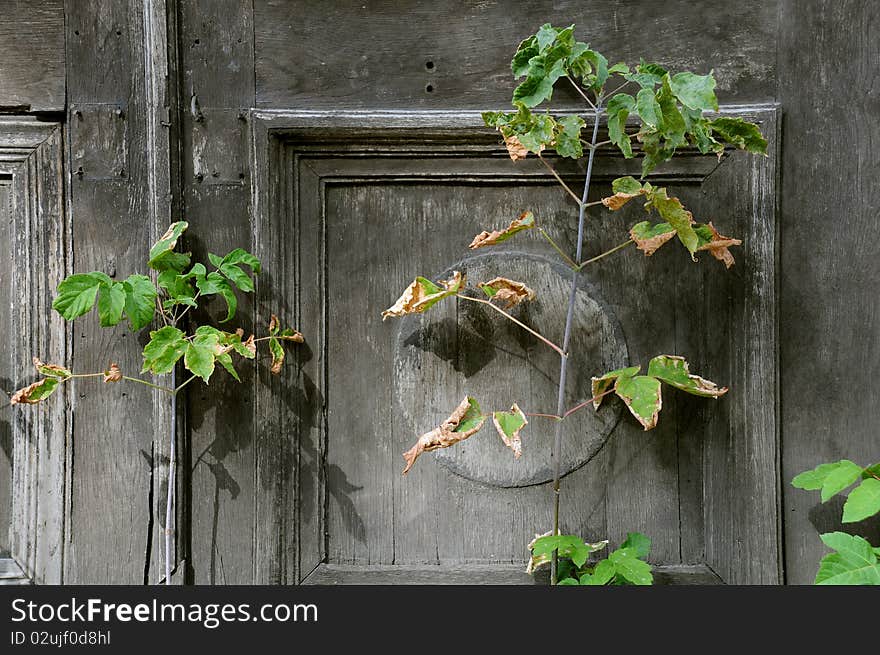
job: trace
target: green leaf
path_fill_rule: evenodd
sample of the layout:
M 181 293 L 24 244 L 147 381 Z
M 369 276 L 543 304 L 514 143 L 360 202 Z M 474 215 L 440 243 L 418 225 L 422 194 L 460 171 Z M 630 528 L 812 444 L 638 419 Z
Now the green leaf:
M 254 274 L 260 273 L 260 261 L 254 256 L 241 248 L 237 248 L 221 258 L 211 253 L 208 254 L 209 259 L 214 266 L 218 268 L 220 273 L 235 284 L 241 291 L 248 292 L 253 292 L 255 288 L 251 276 L 241 269 L 240 265 L 243 264 L 251 268 Z
M 740 118 L 720 117 L 709 122 L 709 128 L 724 141 L 738 148 L 753 153 L 767 155 L 767 142 L 756 125 Z
M 183 332 L 172 326 L 166 326 L 150 333 L 150 339 L 143 351 L 143 363 L 142 372 L 150 371 L 155 374 L 162 374 L 170 372 L 176 363 L 187 351 L 188 343 Z
M 559 586 L 577 586 L 581 583 L 575 578 L 568 577 L 558 581 L 557 584 Z
M 638 554 L 635 548 L 621 548 L 612 552 L 608 558 L 614 566 L 617 574 L 623 578 L 628 582 L 635 585 L 651 585 L 653 582 L 653 578 L 650 565 L 639 558 Z
M 63 380 L 61 377 L 46 377 L 23 388 L 16 391 L 12 396 L 10 400 L 12 405 L 21 404 L 36 404 L 48 397 L 56 390 Z
M 529 61 L 539 54 L 539 47 L 535 36 L 531 36 L 520 43 L 511 63 L 511 67 L 515 80 L 527 74 L 529 70 Z
M 592 377 L 591 393 L 594 399 L 593 404 L 595 409 L 599 408 L 604 397 L 597 397 L 606 392 L 615 383 L 618 378 L 632 377 L 640 371 L 640 366 L 622 368 L 608 372 L 599 377 Z
M 557 122 L 557 126 L 561 128 L 556 131 L 554 139 L 554 146 L 559 156 L 580 159 L 583 155 L 583 149 L 581 141 L 581 131 L 585 124 L 583 119 L 575 115 L 564 117 Z
M 880 512 L 880 480 L 869 478 L 862 481 L 849 495 L 844 505 L 842 523 L 851 523 L 863 520 Z
M 47 364 L 34 357 L 32 361 L 38 373 L 44 376 L 49 377 L 58 378 L 62 380 L 69 378 L 73 375 L 71 370 L 62 366 L 51 364 Z
M 612 191 L 616 194 L 638 195 L 643 189 L 642 184 L 632 176 L 626 176 L 624 177 L 617 178 L 612 181 Z
M 632 96 L 624 93 L 617 93 L 608 102 L 606 111 L 609 139 L 619 148 L 627 159 L 633 156 L 630 136 L 625 131 L 627 117 L 635 109 L 636 101 Z
M 657 128 L 661 125 L 662 114 L 660 106 L 652 89 L 648 88 L 643 88 L 636 94 L 636 109 L 640 117 L 644 124 L 653 129 Z
M 108 327 L 117 325 L 121 321 L 125 304 L 126 296 L 124 285 L 118 282 L 114 282 L 110 285 L 106 285 L 102 284 L 99 289 L 98 302 L 98 312 L 101 327 Z
M 633 549 L 637 557 L 646 558 L 650 552 L 651 544 L 651 539 L 642 533 L 634 532 L 630 532 L 621 546 L 622 549 Z
M 614 563 L 607 558 L 597 563 L 596 567 L 594 568 L 593 573 L 586 576 L 581 576 L 580 585 L 598 586 L 605 585 L 612 581 L 617 573 Z
M 877 463 L 865 468 L 863 472 L 862 477 L 866 479 L 872 477 L 880 477 L 880 463 Z
M 583 539 L 575 535 L 550 535 L 536 539 L 532 548 L 534 556 L 543 556 L 552 557 L 552 552 L 557 549 L 559 557 L 566 557 L 571 559 L 575 566 L 580 567 L 584 565 L 592 551 L 590 546 L 585 543 Z
M 225 301 L 227 305 L 227 317 L 220 322 L 226 322 L 230 320 L 234 317 L 237 307 L 237 299 L 234 290 L 227 280 L 218 272 L 214 271 L 206 275 L 202 274 L 196 274 L 196 284 L 202 296 L 213 295 L 220 295 Z
M 791 481 L 793 487 L 806 490 L 817 490 L 821 489 L 829 473 L 837 467 L 838 463 L 824 463 L 809 471 L 802 472 Z
M 841 532 L 833 532 L 820 535 L 822 541 L 836 552 L 825 556 L 821 561 L 815 580 L 816 585 L 880 585 L 880 564 L 877 559 L 877 555 L 870 543 L 862 537 Z
M 714 383 L 695 375 L 690 374 L 687 361 L 682 357 L 667 355 L 658 355 L 651 360 L 648 367 L 647 375 L 655 377 L 668 384 L 693 395 L 716 398 L 727 393 L 727 388 L 719 387 Z
M 685 246 L 694 258 L 694 254 L 700 245 L 700 240 L 693 227 L 694 221 L 692 214 L 684 208 L 680 200 L 676 197 L 669 198 L 665 188 L 656 188 L 650 195 L 646 207 L 651 207 L 655 209 L 664 221 L 674 228 L 679 239 Z
M 219 344 L 221 333 L 210 326 L 202 326 L 197 329 L 194 337 L 187 347 L 184 359 L 185 368 L 208 383 L 215 367 L 215 361 L 219 355 L 223 354 L 223 349 Z
M 608 70 L 609 74 L 620 74 L 624 75 L 629 74 L 630 70 L 628 65 L 622 62 L 620 62 L 611 66 Z
M 522 455 L 522 448 L 520 430 L 529 423 L 522 411 L 515 402 L 509 411 L 495 411 L 493 414 L 493 422 L 498 433 L 505 445 L 512 449 L 517 460 Z
M 150 248 L 148 266 L 159 271 L 171 269 L 181 271 L 190 263 L 189 254 L 173 253 L 179 238 L 188 226 L 187 222 L 182 221 L 173 223 L 155 245 Z
M 820 496 L 823 503 L 838 493 L 842 491 L 860 479 L 863 470 L 860 466 L 849 460 L 840 460 L 834 464 L 834 467 L 827 472 L 822 487 Z
M 195 275 L 191 272 L 184 275 L 169 269 L 159 273 L 157 282 L 159 287 L 163 288 L 170 297 L 168 300 L 164 301 L 163 305 L 166 309 L 182 304 L 194 307 L 198 306 L 194 299 L 196 292 L 190 281 Z M 200 266 L 204 268 L 200 263 L 195 266 Z
M 637 83 L 640 87 L 645 88 L 652 89 L 658 84 L 660 84 L 666 71 L 663 67 L 657 64 L 641 62 L 635 69 L 635 71 L 628 74 L 624 74 L 624 78 L 629 81 Z
M 234 367 L 231 356 L 228 352 L 220 354 L 216 357 L 216 361 L 220 363 L 230 374 L 236 381 L 241 382 L 241 380 L 237 372 Z
M 269 349 L 272 357 L 271 372 L 275 374 L 279 374 L 281 370 L 285 356 L 285 351 L 279 339 L 275 337 L 269 338 Z
M 246 342 L 242 342 L 242 334 L 236 333 L 224 333 L 225 337 L 221 341 L 222 345 L 230 345 L 237 354 L 248 359 L 254 359 L 256 354 L 256 348 L 253 339 L 253 334 Z
M 75 274 L 68 277 L 59 284 L 56 297 L 53 302 L 52 307 L 66 320 L 72 320 L 90 311 L 95 303 L 99 288 L 103 285 L 109 286 L 113 284 L 111 280 L 106 274 L 95 271 L 87 274 Z
M 672 92 L 684 106 L 694 110 L 705 111 L 719 111 L 718 102 L 714 91 L 716 83 L 712 73 L 702 76 L 689 72 L 680 72 L 670 78 L 670 87 Z
M 552 116 L 546 115 L 533 115 L 526 131 L 516 133 L 519 143 L 533 153 L 539 153 L 546 147 L 552 144 L 554 140 L 554 134 L 556 130 L 556 123 Z
M 615 386 L 615 392 L 625 403 L 635 418 L 641 423 L 646 431 L 656 426 L 659 413 L 662 406 L 661 389 L 660 383 L 656 378 L 641 375 L 629 377 L 618 377 Z
M 478 427 L 484 422 L 485 418 L 482 413 L 479 403 L 473 397 L 468 397 L 469 406 L 467 410 L 456 427 L 452 432 L 468 432 Z
M 666 74 L 663 79 L 662 84 L 655 97 L 659 107 L 662 120 L 659 127 L 670 148 L 674 148 L 685 143 L 684 135 L 685 131 L 685 122 L 672 90 L 670 77 Z
M 129 320 L 130 328 L 136 330 L 143 328 L 152 321 L 155 311 L 155 301 L 158 293 L 149 277 L 134 274 L 129 276 L 123 283 L 123 287 L 125 294 L 125 313 Z

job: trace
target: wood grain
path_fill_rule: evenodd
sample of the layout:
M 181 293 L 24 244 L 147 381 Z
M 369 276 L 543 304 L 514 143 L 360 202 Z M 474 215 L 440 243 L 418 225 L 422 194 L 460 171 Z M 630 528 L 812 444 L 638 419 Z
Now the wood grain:
M 3 54 L 0 58 L 0 112 L 18 111 L 33 112 L 59 112 L 65 109 L 65 21 L 63 0 L 47 0 L 35 3 L 24 0 L 0 0 L 0 50 Z
M 514 82 L 508 65 L 515 45 L 547 21 L 555 25 L 577 24 L 577 35 L 614 61 L 656 60 L 669 68 L 705 72 L 714 68 L 723 102 L 745 102 L 772 99 L 774 90 L 777 1 L 751 0 L 734 4 L 718 0 L 696 3 L 680 0 L 657 2 L 605 0 L 587 3 L 570 0 L 559 2 L 437 2 L 374 0 L 354 5 L 333 4 L 312 0 L 256 0 L 254 14 L 258 106 L 312 108 L 491 108 L 508 106 Z M 578 96 L 563 87 L 554 96 L 554 105 L 573 105 Z
M 877 36 L 880 20 L 873 5 L 850 1 L 834 2 L 815 0 L 808 2 L 783 2 L 780 23 L 778 95 L 786 111 L 783 145 L 782 224 L 783 243 L 781 265 L 783 271 L 780 312 L 782 389 L 783 479 L 787 581 L 794 584 L 812 583 L 820 559 L 827 551 L 818 534 L 841 529 L 864 535 L 875 545 L 880 544 L 880 522 L 840 525 L 841 499 L 821 504 L 816 493 L 790 488 L 792 477 L 821 463 L 846 458 L 866 465 L 879 460 L 877 406 L 880 401 L 880 389 L 874 382 L 880 373 L 880 301 L 876 292 L 880 265 L 866 236 L 874 228 L 879 207 L 872 171 L 880 165 L 877 80 L 880 51 Z M 827 230 L 837 224 L 833 238 Z

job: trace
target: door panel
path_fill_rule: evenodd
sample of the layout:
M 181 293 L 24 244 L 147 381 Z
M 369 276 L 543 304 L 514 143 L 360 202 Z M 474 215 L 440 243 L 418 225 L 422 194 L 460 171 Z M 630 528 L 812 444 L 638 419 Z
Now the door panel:
M 502 252 L 473 256 L 465 246 L 481 229 L 502 225 L 529 208 L 565 248 L 575 239 L 574 206 L 535 160 L 513 165 L 474 113 L 254 113 L 256 247 L 265 259 L 276 262 L 274 284 L 265 287 L 259 305 L 274 308 L 295 297 L 291 315 L 306 334 L 311 348 L 298 357 L 294 396 L 306 401 L 285 407 L 258 388 L 258 416 L 280 434 L 284 473 L 265 469 L 274 478 L 272 519 L 295 533 L 283 535 L 280 553 L 296 561 L 297 581 L 406 580 L 402 565 L 418 580 L 449 582 L 465 568 L 482 580 L 523 581 L 509 572 L 524 565 L 525 544 L 550 526 L 551 496 L 544 457 L 551 431 L 535 417 L 524 435 L 526 456 L 515 464 L 490 427 L 454 450 L 423 455 L 408 476 L 400 477 L 403 450 L 450 412 L 466 393 L 478 394 L 486 409 L 552 401 L 555 356 L 539 343 L 454 300 L 424 316 L 383 323 L 379 314 L 418 273 L 437 279 L 456 268 L 479 278 L 511 270 L 540 294 L 522 317 L 553 332 L 564 292 L 548 246 L 534 238 L 519 238 Z M 695 213 L 745 238 L 738 265 L 728 273 L 714 259 L 691 265 L 682 249 L 668 246 L 649 259 L 632 250 L 587 273 L 582 293 L 584 360 L 575 367 L 570 402 L 589 397 L 589 377 L 626 362 L 642 363 L 658 352 L 685 354 L 699 372 L 734 389 L 726 399 L 711 403 L 666 391 L 660 427 L 646 434 L 612 402 L 596 416 L 587 411 L 566 440 L 562 529 L 618 544 L 631 529 L 646 532 L 654 538 L 653 560 L 664 566 L 689 566 L 692 575 L 711 570 L 728 582 L 776 582 L 776 428 L 774 412 L 745 401 L 758 395 L 775 401 L 774 256 L 774 158 L 756 162 L 737 152 L 722 159 L 686 156 L 658 171 L 655 181 L 669 183 Z M 641 218 L 634 206 L 614 215 L 597 212 L 588 223 L 588 257 L 625 240 L 627 227 Z M 605 149 L 597 159 L 597 198 L 615 177 L 633 172 L 634 164 Z M 773 109 L 736 111 L 764 123 L 773 138 L 776 124 Z M 582 173 L 574 163 L 556 162 L 573 184 Z

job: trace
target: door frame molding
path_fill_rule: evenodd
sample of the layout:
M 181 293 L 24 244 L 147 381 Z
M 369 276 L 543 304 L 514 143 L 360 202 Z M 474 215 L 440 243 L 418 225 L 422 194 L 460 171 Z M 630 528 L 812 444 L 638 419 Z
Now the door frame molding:
M 63 153 L 63 131 L 60 123 L 43 121 L 29 117 L 0 117 L 0 174 L 11 178 L 14 228 L 13 267 L 18 274 L 13 276 L 12 313 L 15 337 L 9 340 L 13 356 L 13 373 L 16 384 L 35 378 L 31 357 L 37 356 L 48 362 L 66 362 L 71 351 L 70 331 L 57 313 L 51 311 L 52 296 L 57 285 L 68 274 L 71 242 L 64 204 Z M 61 584 L 63 577 L 63 559 L 65 547 L 71 424 L 69 385 L 64 385 L 57 393 L 58 401 L 34 407 L 11 407 L 13 444 L 12 519 L 10 530 L 11 559 L 0 560 L 0 584 Z
M 777 584 L 782 582 L 777 310 L 778 282 L 778 176 L 780 112 L 776 104 L 762 105 L 726 105 L 719 112 L 759 123 L 769 141 L 768 157 L 751 157 L 748 166 L 755 219 L 742 237 L 752 246 L 756 267 L 744 273 L 745 280 L 761 286 L 737 328 L 737 343 L 743 344 L 741 351 L 729 355 L 736 378 L 730 381 L 741 389 L 736 439 L 729 434 L 713 440 L 706 449 L 727 448 L 721 452 L 703 452 L 705 567 L 724 582 L 736 584 Z M 304 149 L 338 144 L 340 151 L 355 143 L 367 154 L 424 154 L 442 145 L 457 144 L 468 150 L 507 157 L 494 131 L 485 127 L 478 111 L 321 111 L 252 109 L 250 113 L 251 213 L 255 253 L 263 260 L 275 263 L 274 288 L 257 288 L 260 308 L 295 295 L 296 289 L 286 281 L 293 257 L 285 243 L 285 220 L 297 221 L 297 158 Z M 324 557 L 303 562 L 301 535 L 278 539 L 279 530 L 296 518 L 297 472 L 285 484 L 281 479 L 261 481 L 261 487 L 272 490 L 265 499 L 256 498 L 255 521 L 265 519 L 263 527 L 255 526 L 255 583 L 265 580 L 295 583 L 333 569 L 334 575 L 345 569 L 326 563 L 326 543 L 313 544 Z M 282 439 L 283 428 L 296 418 L 274 397 L 283 392 L 279 381 L 255 385 L 254 423 L 261 448 L 282 449 L 286 446 L 266 440 Z M 659 169 L 652 179 L 670 183 L 699 181 L 714 173 L 722 162 L 695 152 Z M 765 369 L 769 364 L 774 368 L 771 376 L 749 376 L 750 371 Z M 324 414 L 327 407 L 321 407 L 320 443 L 326 443 Z M 326 495 L 326 480 L 319 466 L 320 495 Z M 620 162 L 638 176 L 637 161 Z

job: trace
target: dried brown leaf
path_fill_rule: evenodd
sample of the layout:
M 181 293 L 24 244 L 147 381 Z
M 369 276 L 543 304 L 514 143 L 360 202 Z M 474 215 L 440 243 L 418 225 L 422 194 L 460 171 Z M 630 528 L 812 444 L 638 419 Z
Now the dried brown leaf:
M 49 377 L 54 377 L 62 379 L 66 379 L 72 375 L 72 372 L 68 369 L 58 365 L 44 363 L 36 356 L 31 359 L 35 368 L 39 374 Z
M 419 277 L 412 282 L 394 304 L 382 313 L 383 320 L 392 317 L 398 317 L 415 313 L 422 313 L 439 301 L 457 292 L 462 289 L 466 281 L 465 275 L 458 271 L 453 271 L 452 277 L 445 281 L 441 281 L 438 285 L 425 278 Z
M 35 382 L 24 388 L 17 390 L 11 398 L 11 405 L 22 404 L 36 404 L 40 402 L 50 395 L 62 381 L 60 378 L 48 377 Z
M 487 295 L 494 300 L 496 299 L 502 303 L 504 309 L 508 309 L 516 305 L 525 300 L 533 300 L 535 296 L 535 292 L 523 283 L 502 277 L 497 277 L 489 281 L 479 285 Z
M 527 211 L 512 221 L 508 227 L 502 230 L 484 231 L 474 237 L 468 248 L 475 249 L 496 244 L 506 240 L 518 232 L 536 227 L 533 212 Z
M 675 236 L 676 232 L 671 229 L 670 231 L 646 237 L 640 236 L 633 227 L 630 231 L 630 236 L 636 245 L 637 249 L 642 250 L 646 256 L 650 256 L 655 252 L 663 245 Z
M 530 151 L 521 143 L 516 135 L 504 136 L 504 142 L 510 157 L 514 161 L 518 161 L 526 158 Z M 543 145 L 541 149 L 543 150 Z
M 276 315 L 272 314 L 271 316 L 270 323 L 268 329 L 270 334 L 279 328 L 279 321 Z
M 117 363 L 113 362 L 103 373 L 104 376 L 103 379 L 105 383 L 114 383 L 120 381 L 122 378 L 122 373 Z
M 603 205 L 612 211 L 616 211 L 620 209 L 624 206 L 631 200 L 637 197 L 647 195 L 647 191 L 643 189 L 637 193 L 629 193 L 619 192 L 614 194 L 613 196 L 602 198 L 601 201 Z
M 282 331 L 282 333 L 278 334 L 277 338 L 298 343 L 303 343 L 304 339 L 303 335 L 298 331 L 291 329 L 288 331 Z
M 248 338 L 248 339 L 243 342 L 243 346 L 255 356 L 256 354 L 255 336 L 252 333 Z
M 421 436 L 413 447 L 403 454 L 406 464 L 403 474 L 407 474 L 416 460 L 422 453 L 448 447 L 467 439 L 481 429 L 485 421 L 485 417 L 479 416 L 474 416 L 475 412 L 479 415 L 479 407 L 473 399 L 466 396 L 452 414 L 437 427 Z M 456 431 L 467 417 L 466 429 Z
M 715 228 L 710 221 L 707 226 L 711 232 L 711 240 L 707 243 L 700 245 L 696 251 L 708 250 L 715 258 L 724 263 L 727 269 L 734 265 L 735 261 L 733 256 L 728 249 L 730 246 L 741 246 L 742 240 L 721 235 Z

